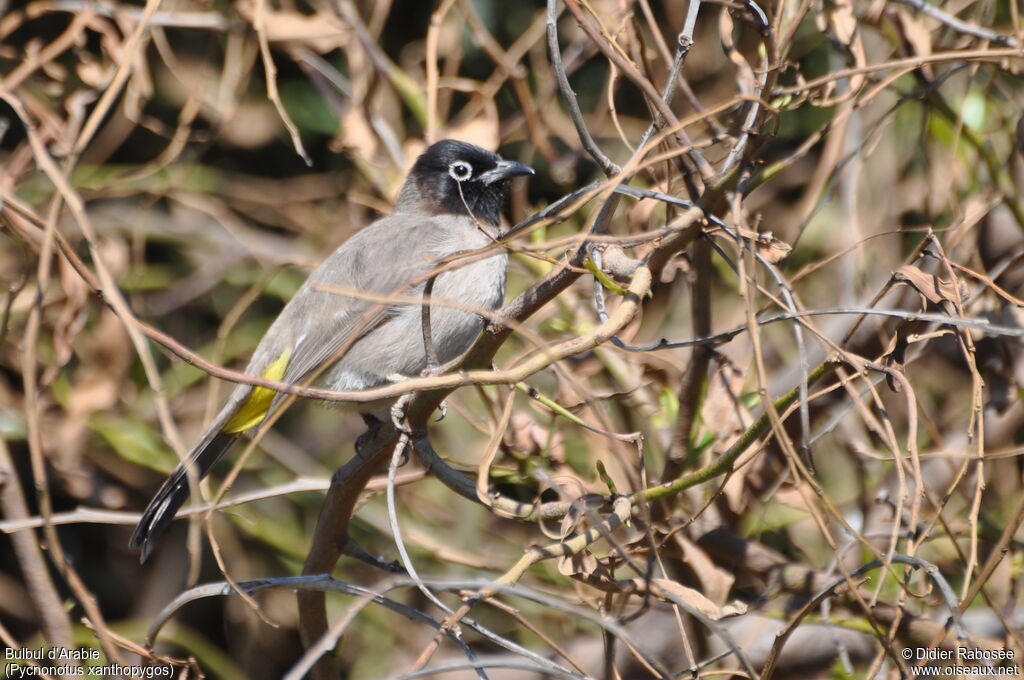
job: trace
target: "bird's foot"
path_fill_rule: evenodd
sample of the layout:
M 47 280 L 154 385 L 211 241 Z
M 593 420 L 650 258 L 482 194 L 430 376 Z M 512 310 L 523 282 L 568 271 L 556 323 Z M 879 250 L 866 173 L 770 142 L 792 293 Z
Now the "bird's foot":
M 406 420 L 405 409 L 412 400 L 413 394 L 411 393 L 404 394 L 391 406 L 390 411 L 391 421 L 397 431 L 410 434 L 410 429 Z

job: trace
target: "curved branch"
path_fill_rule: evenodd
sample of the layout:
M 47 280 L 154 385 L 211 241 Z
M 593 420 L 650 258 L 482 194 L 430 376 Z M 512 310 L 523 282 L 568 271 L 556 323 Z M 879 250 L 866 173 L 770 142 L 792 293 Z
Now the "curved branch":
M 806 602 L 786 628 L 778 633 L 763 670 L 762 680 L 770 680 L 783 648 L 789 637 L 803 619 L 837 588 L 844 584 L 850 583 L 850 579 L 891 563 L 900 563 L 923 569 L 931 580 L 935 583 L 950 612 L 952 623 L 959 639 L 967 639 L 967 634 L 961 623 L 957 599 L 950 585 L 942 575 L 937 566 L 922 559 L 901 554 L 894 554 L 886 561 L 874 560 L 851 571 L 848 576 L 839 577 Z M 899 659 L 893 660 L 899 665 Z
M 608 157 L 599 147 L 587 127 L 575 93 L 569 82 L 562 59 L 561 52 L 558 42 L 556 0 L 548 0 L 546 25 L 548 46 L 552 65 L 558 82 L 560 91 L 568 109 L 571 118 L 583 147 L 609 178 L 621 173 L 621 168 Z

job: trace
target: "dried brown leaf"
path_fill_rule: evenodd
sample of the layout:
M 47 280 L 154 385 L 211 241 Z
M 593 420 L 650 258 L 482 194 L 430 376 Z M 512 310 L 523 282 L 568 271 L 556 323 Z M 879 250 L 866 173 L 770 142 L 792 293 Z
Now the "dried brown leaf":
M 748 482 L 748 476 L 752 473 L 752 468 L 749 464 L 736 467 L 722 488 L 721 492 L 730 510 L 738 515 L 745 512 L 754 497 L 750 492 L 752 484 Z
M 675 532 L 673 539 L 680 550 L 683 561 L 689 566 L 699 581 L 702 590 L 710 600 L 719 605 L 724 604 L 735 580 L 731 574 L 714 563 L 704 550 L 692 542 L 681 532 Z
M 956 283 L 941 279 L 938 275 L 928 273 L 913 265 L 903 265 L 893 275 L 894 281 L 908 285 L 914 289 L 931 303 L 941 305 L 947 313 L 955 313 L 956 306 L 968 296 L 965 288 L 957 289 Z
M 893 335 L 882 358 L 882 364 L 902 373 L 904 372 L 905 359 L 905 355 L 908 344 L 907 340 L 900 336 L 897 331 Z M 889 387 L 893 392 L 900 392 L 902 384 L 890 375 L 886 375 L 886 380 Z
M 817 509 L 810 506 L 804 496 L 798 489 L 792 486 L 786 486 L 777 490 L 772 496 L 772 500 L 802 511 L 812 515 Z
M 562 481 L 556 481 L 563 493 L 568 496 L 570 490 L 579 491 L 574 495 L 576 499 L 575 506 L 563 517 L 561 522 L 559 539 L 564 540 L 577 533 L 584 530 L 589 524 L 587 516 L 587 510 L 597 511 L 603 504 L 603 496 L 582 492 L 582 482 L 577 479 L 571 479 L 567 481 L 564 475 Z
M 325 53 L 337 48 L 343 47 L 347 44 L 350 34 L 350 28 L 331 13 L 319 12 L 312 15 L 305 15 L 295 11 L 273 10 L 266 8 L 264 22 L 267 39 L 270 43 L 281 42 L 289 43 L 290 47 L 306 47 L 320 53 Z M 236 3 L 236 10 L 248 22 L 255 24 L 256 9 L 255 4 L 246 0 Z
M 378 146 L 377 136 L 373 131 L 371 126 L 364 116 L 364 110 L 360 107 L 352 107 L 347 110 L 342 119 L 339 134 L 344 148 L 352 151 L 352 157 L 369 161 L 377 156 Z
M 850 45 L 857 30 L 857 18 L 854 12 L 852 2 L 848 0 L 835 0 L 826 3 L 828 19 L 833 31 L 838 40 L 845 45 Z
M 87 285 L 64 259 L 58 261 L 60 281 L 64 296 L 58 317 L 54 323 L 53 341 L 58 365 L 64 365 L 71 357 L 76 338 L 83 328 L 87 317 L 82 312 L 88 302 L 89 292 Z
M 584 550 L 579 553 L 559 558 L 558 563 L 558 571 L 565 576 L 574 576 L 578 575 L 586 577 L 590 577 L 597 573 L 600 565 L 598 559 L 588 550 Z
M 658 590 L 662 591 L 659 595 L 670 601 L 674 600 L 684 603 L 695 610 L 704 614 L 712 620 L 718 620 L 728 617 L 736 616 L 746 613 L 748 607 L 741 602 L 735 601 L 727 605 L 719 606 L 698 591 L 668 579 L 652 579 L 653 593 L 658 594 Z
M 740 227 L 736 229 L 741 237 L 749 240 L 754 243 L 759 255 L 771 264 L 777 264 L 787 258 L 792 250 L 792 247 L 787 243 L 779 239 L 775 238 L 771 232 L 758 232 Z
M 702 421 L 705 427 L 713 433 L 717 442 L 728 441 L 748 426 L 753 420 L 749 412 L 743 405 L 740 399 L 745 381 L 745 374 L 733 364 L 722 361 L 708 385 L 708 390 L 702 408 Z
M 815 2 L 814 20 L 817 28 L 822 32 L 831 32 L 839 42 L 845 45 L 850 45 L 857 26 L 857 20 L 850 0 L 831 0 Z
M 906 8 L 900 7 L 896 9 L 897 25 L 904 38 L 910 45 L 917 56 L 929 56 L 932 52 L 932 38 L 931 33 L 925 25 L 920 21 Z

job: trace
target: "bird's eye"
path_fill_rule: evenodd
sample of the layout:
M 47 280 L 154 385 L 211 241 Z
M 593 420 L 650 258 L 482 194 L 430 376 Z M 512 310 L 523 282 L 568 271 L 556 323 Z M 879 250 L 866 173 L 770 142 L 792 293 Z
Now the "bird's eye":
M 451 177 L 457 181 L 460 182 L 467 180 L 472 176 L 473 170 L 472 166 L 468 163 L 464 161 L 456 161 L 450 165 L 448 170 Z

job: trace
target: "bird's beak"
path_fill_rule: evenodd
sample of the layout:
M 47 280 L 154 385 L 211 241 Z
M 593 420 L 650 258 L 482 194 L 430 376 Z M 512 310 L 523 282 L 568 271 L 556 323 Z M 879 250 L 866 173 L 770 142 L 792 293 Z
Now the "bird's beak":
M 498 181 L 518 176 L 530 175 L 534 175 L 535 171 L 531 167 L 519 162 L 506 160 L 501 160 L 497 162 L 496 167 L 480 175 L 479 179 L 486 184 L 492 184 Z

